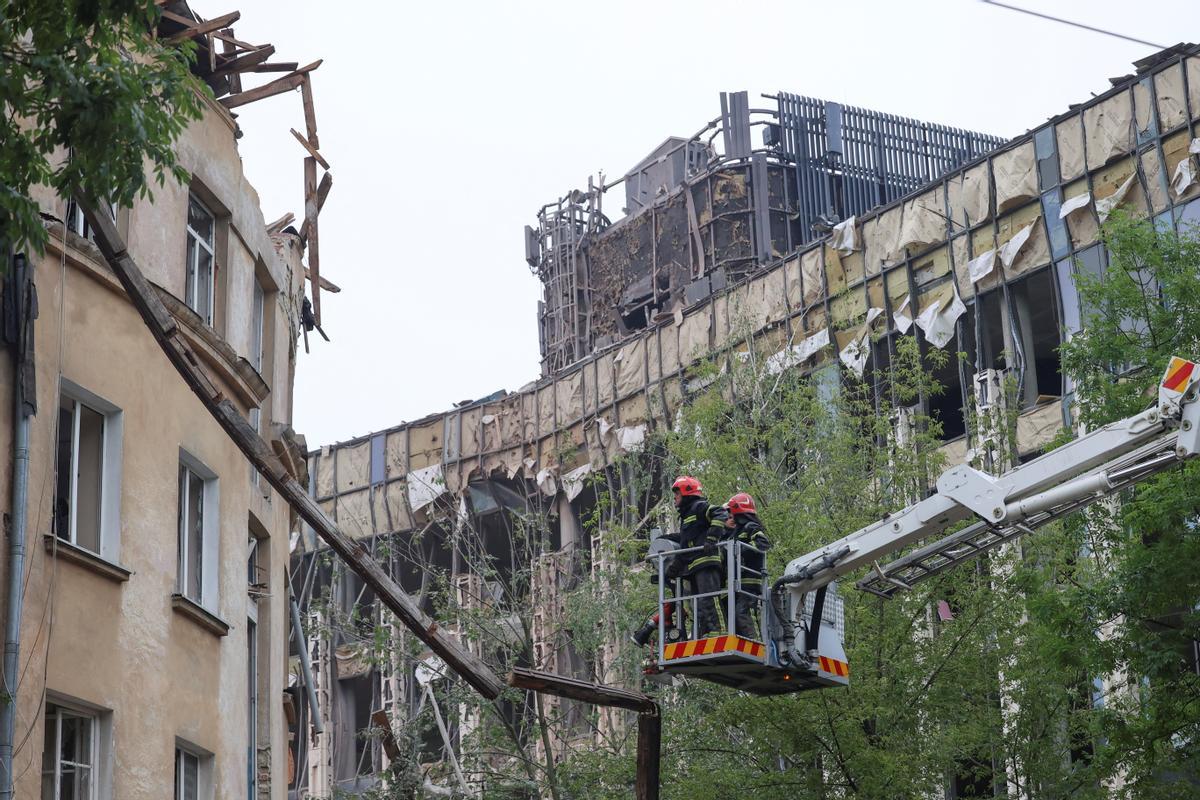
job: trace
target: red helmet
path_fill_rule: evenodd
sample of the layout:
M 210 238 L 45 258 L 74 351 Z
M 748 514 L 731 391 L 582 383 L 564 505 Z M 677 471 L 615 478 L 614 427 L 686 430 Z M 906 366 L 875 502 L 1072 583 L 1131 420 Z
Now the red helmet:
M 696 478 L 689 476 L 681 476 L 676 479 L 672 485 L 672 490 L 679 492 L 681 496 L 703 496 L 703 489 L 700 483 Z
M 737 493 L 730 498 L 726 506 L 731 514 L 756 513 L 756 507 L 753 499 L 748 493 Z

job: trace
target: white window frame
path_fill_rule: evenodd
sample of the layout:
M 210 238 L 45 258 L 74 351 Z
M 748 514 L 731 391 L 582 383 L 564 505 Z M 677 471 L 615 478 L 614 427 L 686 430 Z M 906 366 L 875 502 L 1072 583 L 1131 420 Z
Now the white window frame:
M 251 360 L 256 371 L 261 375 L 263 371 L 265 360 L 266 328 L 266 290 L 257 276 L 253 276 L 252 301 Z
M 100 487 L 100 550 L 95 554 L 112 563 L 118 563 L 120 552 L 120 521 L 121 483 L 123 456 L 123 413 L 120 408 L 64 377 L 60 382 L 60 395 L 73 401 L 70 494 L 70 518 L 65 537 L 62 531 L 54 531 L 58 537 L 78 547 L 91 551 L 77 542 L 79 431 L 82 405 L 103 417 Z M 62 467 L 56 463 L 56 472 Z
M 188 240 L 194 240 L 198 246 L 192 250 L 193 263 L 185 265 L 185 283 L 191 283 L 185 287 L 185 303 L 189 293 L 193 302 L 188 304 L 201 318 L 204 323 L 211 326 L 214 318 L 217 265 L 215 251 L 217 217 L 193 192 L 188 194 L 188 212 L 185 216 L 186 235 Z M 200 248 L 207 252 L 211 259 L 211 265 L 208 278 L 208 309 L 200 309 L 200 281 L 199 258 Z M 206 240 L 190 224 L 187 218 L 193 203 L 207 215 L 211 221 L 211 240 Z M 188 252 L 185 247 L 185 262 Z
M 179 456 L 179 510 L 177 540 L 177 574 L 176 591 L 181 596 L 216 614 L 219 583 L 218 564 L 220 517 L 219 494 L 219 482 L 216 474 L 193 455 L 181 449 Z M 200 597 L 194 597 L 188 594 L 187 577 L 189 549 L 185 540 L 185 527 L 189 519 L 188 492 L 183 480 L 186 473 L 202 479 L 203 485 L 201 498 L 202 508 L 199 533 L 201 537 Z
M 209 800 L 213 795 L 213 754 L 177 736 L 175 744 L 173 763 L 173 797 L 177 800 L 183 800 L 187 797 L 184 785 L 184 765 L 187 758 L 195 759 L 197 766 L 197 775 L 196 796 L 197 800 Z
M 73 197 L 67 197 L 65 225 L 67 229 L 82 237 L 94 241 L 95 235 L 82 210 Z M 117 218 L 117 207 L 115 202 L 111 202 L 105 205 L 109 211 L 110 217 L 115 223 Z
M 47 712 L 43 714 L 44 724 L 48 724 L 53 709 L 56 747 L 54 755 L 54 799 L 61 797 L 61 721 L 64 716 L 89 719 L 91 723 L 90 752 L 92 762 L 88 767 L 91 771 L 89 792 L 79 800 L 99 800 L 111 797 L 111 715 L 106 710 L 77 702 L 66 701 L 53 694 L 47 694 Z M 42 777 L 49 773 L 43 768 Z

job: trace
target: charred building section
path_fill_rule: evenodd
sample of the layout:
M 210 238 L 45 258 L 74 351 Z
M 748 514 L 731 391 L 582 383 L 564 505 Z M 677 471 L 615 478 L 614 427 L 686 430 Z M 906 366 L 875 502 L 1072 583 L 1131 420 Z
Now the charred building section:
M 589 179 L 587 190 L 575 190 L 539 210 L 537 227 L 526 227 L 526 260 L 545 287 L 539 320 L 543 375 L 555 374 L 594 350 L 617 342 L 703 300 L 832 230 L 838 223 L 896 199 L 1002 143 L 1000 138 L 785 93 L 763 98 L 775 108 L 750 108 L 746 91 L 721 95 L 722 114 L 690 138 L 670 137 L 621 178 L 611 183 Z M 603 211 L 606 192 L 624 184 L 624 214 L 614 222 Z

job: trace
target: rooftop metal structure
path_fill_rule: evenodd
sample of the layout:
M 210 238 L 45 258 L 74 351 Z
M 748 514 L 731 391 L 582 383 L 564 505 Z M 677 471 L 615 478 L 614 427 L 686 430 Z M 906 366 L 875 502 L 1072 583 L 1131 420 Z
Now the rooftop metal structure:
M 526 261 L 545 286 L 539 321 L 543 374 L 553 374 L 593 352 L 690 304 L 817 239 L 840 221 L 895 200 L 1005 142 L 998 137 L 786 93 L 762 96 L 775 107 L 754 108 L 745 92 L 721 93 L 721 114 L 690 137 L 669 137 L 621 178 L 611 182 L 589 180 L 587 191 L 574 190 L 539 210 L 537 225 L 525 227 Z M 602 213 L 604 194 L 622 183 L 625 189 L 624 217 L 614 220 Z M 761 145 L 754 145 L 754 128 L 761 129 Z

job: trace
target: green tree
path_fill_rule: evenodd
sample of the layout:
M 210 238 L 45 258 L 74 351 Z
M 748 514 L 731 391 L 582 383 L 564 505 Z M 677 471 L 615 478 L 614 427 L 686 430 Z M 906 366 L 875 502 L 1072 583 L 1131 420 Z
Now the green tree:
M 138 194 L 149 194 L 151 174 L 160 185 L 168 176 L 187 179 L 176 159 L 172 143 L 190 120 L 200 117 L 200 93 L 210 91 L 188 71 L 195 47 L 189 42 L 171 46 L 152 37 L 161 12 L 153 0 L 6 0 L 0 4 L 0 96 L 5 112 L 0 119 L 0 236 L 15 249 L 43 250 L 47 235 L 31 192 L 36 185 L 48 186 L 64 197 L 76 191 L 127 207 Z
M 759 699 L 695 680 L 651 687 L 664 707 L 663 797 L 860 798 L 938 796 L 953 783 L 960 796 L 991 796 L 1015 790 L 1031 798 L 1194 797 L 1200 741 L 1200 678 L 1195 674 L 1200 598 L 1197 465 L 1187 465 L 1157 477 L 1113 503 L 1103 503 L 887 601 L 844 589 L 850 688 Z M 940 470 L 938 420 L 915 417 L 911 439 L 898 443 L 889 421 L 893 412 L 939 390 L 930 376 L 947 354 L 920 355 L 914 338 L 902 337 L 888 373 L 843 379 L 832 397 L 828 378 L 772 374 L 752 350 L 702 374 L 713 382 L 683 409 L 673 430 L 662 437 L 663 474 L 694 472 L 717 501 L 740 489 L 754 492 L 774 543 L 768 566 L 777 575 L 786 562 L 920 497 Z M 1200 356 L 1200 241 L 1115 215 L 1103 233 L 1111 264 L 1102 280 L 1079 279 L 1087 329 L 1062 346 L 1063 371 L 1075 385 L 1080 421 L 1089 428 L 1145 409 L 1170 355 Z M 631 738 L 620 746 L 577 753 L 559 769 L 568 796 L 579 798 L 628 797 L 633 767 Z M 572 600 L 577 608 L 618 611 L 599 586 L 584 585 Z M 640 577 L 619 566 L 621 585 L 632 587 L 638 614 L 654 608 L 651 592 L 637 589 Z M 995 420 L 1010 442 L 1016 419 Z M 952 607 L 952 620 L 934 613 L 940 600 Z M 873 396 L 867 382 L 885 388 Z

